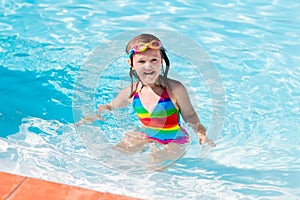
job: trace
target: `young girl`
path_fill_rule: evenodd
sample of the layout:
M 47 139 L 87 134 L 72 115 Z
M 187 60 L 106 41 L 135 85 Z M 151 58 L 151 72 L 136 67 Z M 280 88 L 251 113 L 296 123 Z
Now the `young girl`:
M 142 124 L 138 131 L 127 133 L 121 142 L 115 147 L 122 152 L 131 153 L 141 151 L 150 143 L 152 143 L 151 156 L 151 162 L 155 163 L 159 163 L 165 160 L 173 160 L 182 156 L 185 152 L 185 148 L 189 141 L 188 133 L 180 126 L 180 114 L 185 122 L 191 125 L 199 137 L 199 144 L 206 143 L 212 146 L 216 146 L 213 142 L 207 138 L 205 127 L 201 123 L 191 103 L 186 89 L 182 83 L 167 77 L 169 66 L 169 61 L 164 48 L 160 40 L 152 34 L 142 34 L 135 37 L 127 44 L 126 51 L 129 56 L 128 62 L 130 67 L 130 72 L 131 84 L 120 91 L 116 98 L 106 105 L 99 105 L 99 113 L 106 109 L 111 111 L 116 108 L 126 107 L 130 102 Z M 132 81 L 134 76 L 137 80 L 136 82 Z M 165 68 L 163 65 L 163 60 L 165 63 Z

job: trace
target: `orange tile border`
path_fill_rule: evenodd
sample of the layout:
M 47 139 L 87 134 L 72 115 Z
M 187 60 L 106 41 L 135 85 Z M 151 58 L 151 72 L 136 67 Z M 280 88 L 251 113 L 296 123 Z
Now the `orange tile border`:
M 108 193 L 104 193 L 96 191 L 68 185 L 61 184 L 33 178 L 30 178 L 3 172 L 0 172 L 0 198 L 10 200 L 41 200 L 39 199 L 48 200 L 84 200 L 137 200 L 137 198 L 133 198 L 115 194 Z
M 21 176 L 14 176 L 10 174 L 6 173 L 4 173 L 0 172 L 0 199 L 6 199 L 12 191 L 16 190 L 17 188 L 26 178 Z

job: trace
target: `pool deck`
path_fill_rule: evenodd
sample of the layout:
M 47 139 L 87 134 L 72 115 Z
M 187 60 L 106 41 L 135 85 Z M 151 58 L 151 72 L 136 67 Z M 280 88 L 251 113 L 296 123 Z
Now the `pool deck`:
M 115 194 L 105 192 L 101 192 L 63 184 L 32 178 L 11 174 L 4 172 L 0 172 L 0 199 L 13 200 L 41 200 L 39 199 L 48 200 L 85 200 L 137 200 L 137 198 L 133 198 Z

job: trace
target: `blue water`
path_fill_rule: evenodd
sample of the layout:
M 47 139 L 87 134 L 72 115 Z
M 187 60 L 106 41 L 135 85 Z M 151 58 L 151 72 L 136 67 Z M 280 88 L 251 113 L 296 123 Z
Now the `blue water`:
M 159 2 L 151 1 L 87 1 L 83 3 L 79 1 L 8 1 L 2 0 L 0 6 L 0 170 L 13 173 L 109 192 L 147 199 L 300 199 L 300 136 L 300 112 L 299 108 L 300 98 L 300 4 L 297 0 L 257 1 L 221 1 L 205 2 L 180 0 Z M 113 63 L 103 72 L 101 81 L 95 82 L 96 89 L 88 85 L 94 81 L 81 86 L 84 91 L 81 96 L 74 92 L 80 82 L 83 69 L 95 49 L 120 34 L 142 28 L 157 28 L 172 31 L 191 39 L 205 50 L 219 73 L 225 93 L 225 110 L 224 121 L 218 125 L 222 127 L 219 137 L 214 138 L 217 145 L 207 156 L 200 158 L 201 148 L 196 144 L 192 144 L 184 157 L 162 172 L 145 171 L 139 166 L 132 170 L 134 164 L 140 162 L 124 156 L 117 160 L 114 153 L 105 150 L 122 135 L 123 125 L 134 126 L 127 116 L 132 114 L 130 109 L 120 110 L 108 115 L 109 121 L 76 129 L 73 124 L 80 115 L 83 108 L 74 104 L 79 97 L 83 98 L 92 92 L 95 99 L 88 107 L 94 108 L 96 103 L 103 103 L 110 100 L 121 86 L 129 81 L 125 55 L 117 54 Z M 170 74 L 186 83 L 193 94 L 197 103 L 197 111 L 204 125 L 209 128 L 209 133 L 213 137 L 214 128 L 212 92 L 205 81 L 205 76 L 201 79 L 182 54 L 194 52 L 181 50 L 178 55 L 172 50 L 183 41 L 170 38 L 169 51 L 173 70 Z M 107 58 L 106 54 L 100 54 L 99 60 Z M 120 44 L 121 52 L 124 48 L 124 44 Z M 99 134 L 99 126 L 104 134 Z

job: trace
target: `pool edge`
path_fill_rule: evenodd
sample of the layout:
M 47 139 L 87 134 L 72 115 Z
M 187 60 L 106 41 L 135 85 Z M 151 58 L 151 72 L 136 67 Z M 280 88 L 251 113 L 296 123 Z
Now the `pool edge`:
M 49 181 L 40 179 L 32 178 L 0 171 L 0 199 L 27 200 L 41 199 L 48 200 L 52 199 L 61 200 L 69 199 L 76 200 L 76 199 L 103 200 L 113 199 L 120 200 L 138 200 L 138 198 L 129 197 L 111 193 L 106 192 L 102 192 L 83 188 Z

